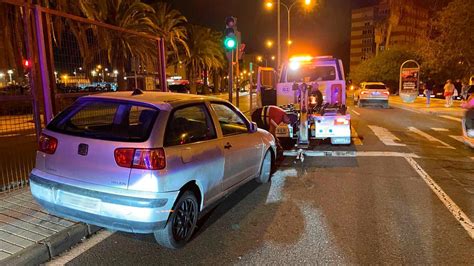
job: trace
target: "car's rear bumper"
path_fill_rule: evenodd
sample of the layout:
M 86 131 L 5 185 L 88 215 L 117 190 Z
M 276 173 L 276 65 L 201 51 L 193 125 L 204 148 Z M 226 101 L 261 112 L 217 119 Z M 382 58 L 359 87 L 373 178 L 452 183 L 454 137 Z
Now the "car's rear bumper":
M 369 103 L 371 102 L 375 103 L 388 102 L 389 99 L 387 98 L 360 98 L 360 102 L 361 101 Z
M 79 187 L 68 185 L 47 179 L 31 173 L 30 178 L 30 186 L 33 197 L 37 200 L 39 204 L 52 213 L 59 216 L 115 230 L 136 233 L 151 233 L 164 227 L 167 221 L 175 200 L 180 192 L 158 193 L 156 198 L 138 198 L 131 196 L 126 196 L 90 190 Z

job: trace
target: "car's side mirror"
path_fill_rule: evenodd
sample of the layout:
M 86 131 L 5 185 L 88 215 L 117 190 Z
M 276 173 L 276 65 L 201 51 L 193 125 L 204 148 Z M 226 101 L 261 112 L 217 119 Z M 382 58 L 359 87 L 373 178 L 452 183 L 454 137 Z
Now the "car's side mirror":
M 257 124 L 255 122 L 251 122 L 249 128 L 249 133 L 253 133 L 257 132 L 258 128 Z

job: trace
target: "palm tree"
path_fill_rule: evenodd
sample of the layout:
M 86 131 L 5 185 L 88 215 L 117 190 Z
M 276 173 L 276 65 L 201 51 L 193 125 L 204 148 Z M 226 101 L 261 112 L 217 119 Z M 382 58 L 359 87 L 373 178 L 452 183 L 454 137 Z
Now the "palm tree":
M 18 72 L 16 76 L 22 77 L 23 75 L 22 59 L 26 58 L 26 44 L 24 26 L 23 20 L 25 15 L 24 8 L 5 3 L 0 3 L 0 21 L 0 36 L 2 40 L 0 43 L 0 56 L 3 60 L 0 60 L 0 69 L 4 70 L 7 69 L 14 69 Z
M 154 19 L 155 11 L 151 6 L 141 2 L 140 0 L 104 0 L 100 1 L 88 0 L 80 0 L 79 4 L 84 15 L 91 19 L 105 23 L 115 25 L 127 30 L 154 35 L 159 31 Z M 98 27 L 94 27 L 96 32 L 97 43 L 100 48 L 100 52 L 104 52 L 107 56 L 108 60 L 119 72 L 118 80 L 119 82 L 119 89 L 125 89 L 122 83 L 126 65 L 131 60 L 138 60 L 143 67 L 156 69 L 157 65 L 157 44 L 154 40 L 123 32 L 110 30 Z
M 196 79 L 199 78 L 202 72 L 217 70 L 224 67 L 224 54 L 219 33 L 212 31 L 211 29 L 195 25 L 190 25 L 188 28 L 188 36 L 189 56 L 183 60 L 187 70 L 188 78 L 190 80 L 191 88 L 191 93 L 196 93 Z
M 162 38 L 164 38 L 167 45 L 167 54 L 169 54 L 168 60 L 170 64 L 177 64 L 180 60 L 180 56 L 189 56 L 189 48 L 186 41 L 187 39 L 187 33 L 186 28 L 187 20 L 178 10 L 172 9 L 170 5 L 162 2 L 159 2 L 152 5 L 155 11 L 154 19 L 156 24 L 158 28 L 158 35 Z
M 384 43 L 385 37 L 386 39 L 387 27 L 387 23 L 383 20 L 378 20 L 375 22 L 374 29 L 374 36 L 375 34 L 374 40 L 376 45 L 375 52 L 376 57 L 379 53 L 381 44 Z
M 391 38 L 392 32 L 395 27 L 399 25 L 401 20 L 404 18 L 406 10 L 410 8 L 409 7 L 413 5 L 413 0 L 389 0 L 390 15 L 389 16 L 388 20 L 388 24 L 386 36 L 385 49 L 389 49 Z

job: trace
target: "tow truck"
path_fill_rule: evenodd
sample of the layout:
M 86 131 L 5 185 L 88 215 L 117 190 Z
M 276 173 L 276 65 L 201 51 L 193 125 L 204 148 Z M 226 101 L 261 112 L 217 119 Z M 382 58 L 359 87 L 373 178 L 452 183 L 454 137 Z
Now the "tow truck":
M 351 145 L 351 118 L 346 106 L 346 85 L 342 61 L 330 56 L 317 57 L 307 56 L 293 57 L 283 65 L 279 73 L 272 68 L 259 66 L 257 74 L 257 106 L 275 105 L 283 108 L 292 120 L 292 124 L 279 124 L 276 130 L 276 136 L 282 143 L 287 144 L 283 155 L 295 156 L 303 162 L 305 153 L 316 140 L 330 139 L 331 145 Z

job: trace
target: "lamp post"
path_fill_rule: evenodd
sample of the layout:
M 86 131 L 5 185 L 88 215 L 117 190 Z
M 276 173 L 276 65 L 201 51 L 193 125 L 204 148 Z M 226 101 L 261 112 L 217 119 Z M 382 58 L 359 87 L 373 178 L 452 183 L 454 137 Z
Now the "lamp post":
M 281 6 L 285 7 L 287 11 L 288 23 L 288 33 L 287 31 L 288 37 L 287 43 L 288 47 L 288 53 L 289 51 L 290 45 L 292 44 L 291 35 L 291 11 L 293 8 L 300 1 L 295 1 L 289 5 L 285 4 L 279 0 L 277 2 L 277 13 L 278 34 L 277 32 L 278 38 L 278 52 L 277 56 L 278 62 L 277 61 L 278 66 L 280 65 L 281 61 L 281 15 L 280 8 Z M 265 5 L 267 9 L 272 9 L 273 7 L 273 2 L 266 2 Z M 310 6 L 311 4 L 311 0 L 304 0 L 304 5 L 306 6 Z

